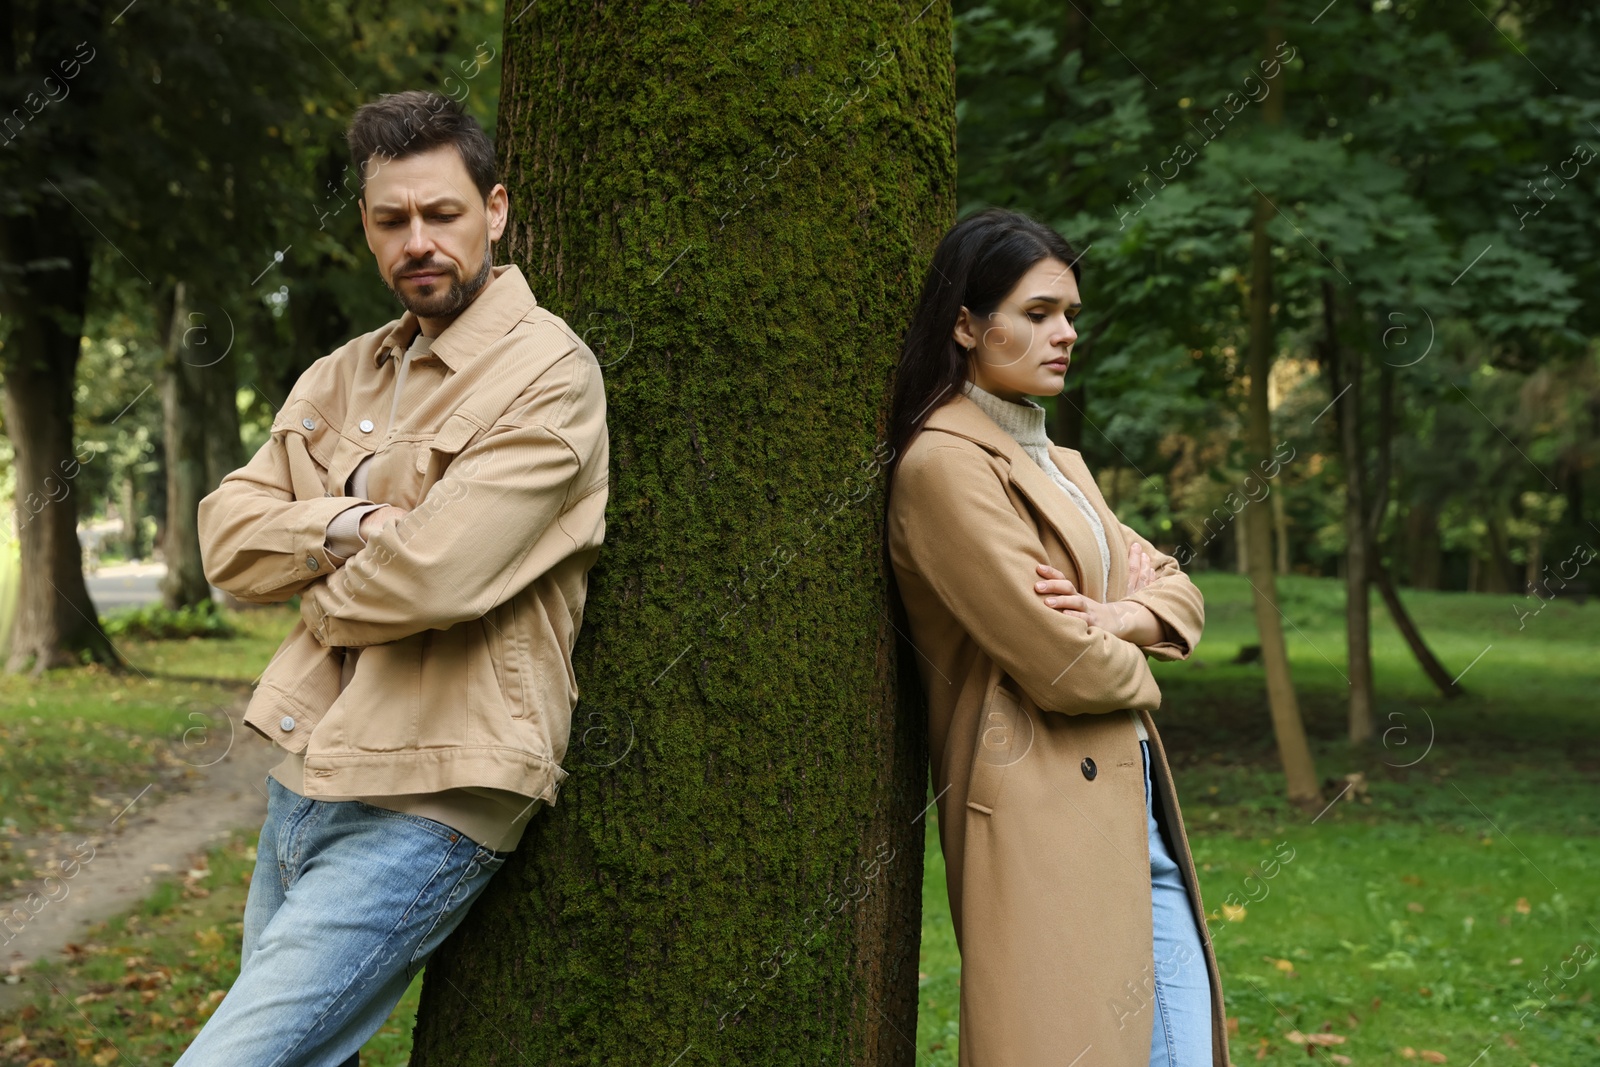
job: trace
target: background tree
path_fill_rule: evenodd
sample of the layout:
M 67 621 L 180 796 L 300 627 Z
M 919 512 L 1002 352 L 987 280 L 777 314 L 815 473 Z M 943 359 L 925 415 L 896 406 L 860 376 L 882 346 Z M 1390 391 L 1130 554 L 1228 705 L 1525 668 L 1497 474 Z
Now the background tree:
M 225 5 L 179 0 L 165 5 L 14 4 L 0 26 L 10 44 L 3 99 L 18 103 L 0 130 L 0 174 L 7 178 L 0 233 L 8 266 L 0 280 L 0 319 L 9 339 L 0 355 L 21 558 L 17 621 L 7 662 L 12 670 L 117 660 L 84 586 L 76 527 L 81 519 L 118 511 L 130 556 L 147 550 L 140 525 L 151 518 L 168 571 L 162 589 L 168 608 L 209 600 L 193 519 L 197 502 L 261 440 L 277 404 L 303 368 L 358 332 L 397 314 L 393 299 L 373 280 L 360 232 L 342 129 L 355 107 L 382 92 L 422 85 L 437 88 L 492 122 L 498 10 L 464 0 L 417 8 L 367 0 L 332 5 L 254 0 Z M 82 348 L 107 343 L 133 358 L 145 380 L 101 425 L 80 425 L 77 403 L 104 409 L 101 380 L 77 380 Z M 84 478 L 87 441 L 74 443 L 74 428 L 111 437 L 120 475 L 108 482 L 101 463 Z M 147 435 L 145 406 L 162 415 L 159 433 Z
M 1260 43 L 1271 19 L 1265 2 L 1198 19 L 1191 6 L 1001 0 L 955 4 L 963 212 L 997 202 L 1050 219 L 1084 247 L 1086 308 L 1073 371 L 1052 424 L 1063 442 L 1083 449 L 1113 505 L 1124 501 L 1194 569 L 1243 564 L 1255 540 L 1273 539 L 1255 574 L 1308 573 L 1347 578 L 1348 698 L 1338 735 L 1370 739 L 1379 701 L 1364 663 L 1370 628 L 1366 589 L 1375 580 L 1420 666 L 1444 693 L 1460 688 L 1406 614 L 1402 587 L 1526 590 L 1562 587 L 1551 566 L 1597 532 L 1580 513 L 1596 467 L 1593 312 L 1574 299 L 1595 270 L 1597 168 L 1580 145 L 1600 148 L 1600 82 L 1595 73 L 1596 14 L 1561 2 L 1503 4 L 1491 13 L 1425 0 L 1281 12 L 1278 28 L 1293 57 L 1267 92 Z M 1246 444 L 1250 389 L 1264 376 L 1273 441 L 1294 457 L 1255 491 Z M 1270 375 L 1248 373 L 1252 229 L 1266 235 Z M 1300 760 L 1285 763 L 1285 781 L 1314 779 Z M 1307 716 L 1306 734 L 1326 737 L 1333 724 Z M 1359 367 L 1376 388 L 1347 389 Z M 1261 118 L 1282 107 L 1269 137 Z M 1294 612 L 1282 611 L 1292 644 Z
M 946 13 L 885 2 L 739 5 L 720 0 L 693 10 L 603 8 L 559 2 L 509 9 L 497 153 L 513 196 L 508 258 L 522 264 L 541 300 L 589 336 L 606 368 L 613 465 L 606 548 L 594 573 L 575 665 L 581 690 L 562 801 L 539 818 L 462 929 L 428 967 L 412 1059 L 418 1065 L 504 1057 L 563 1063 L 913 1063 L 926 761 L 923 718 L 885 610 L 881 468 L 890 370 L 932 247 L 954 217 L 953 76 Z

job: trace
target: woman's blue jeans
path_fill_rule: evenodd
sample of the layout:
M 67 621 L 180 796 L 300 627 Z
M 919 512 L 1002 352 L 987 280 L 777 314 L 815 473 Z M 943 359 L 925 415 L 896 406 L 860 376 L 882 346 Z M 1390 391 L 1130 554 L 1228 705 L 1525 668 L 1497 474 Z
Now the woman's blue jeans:
M 1209 1067 L 1212 1061 L 1210 986 L 1205 958 L 1192 906 L 1180 869 L 1163 838 L 1155 816 L 1148 741 L 1141 741 L 1144 765 L 1153 908 L 1154 956 L 1153 992 L 1154 1014 L 1150 1067 Z
M 383 1023 L 429 957 L 455 928 L 509 854 L 493 852 L 440 822 L 355 801 L 326 801 L 301 797 L 268 775 L 269 804 L 245 908 L 240 975 L 177 1065 L 188 1067 L 356 1067 L 358 1049 Z

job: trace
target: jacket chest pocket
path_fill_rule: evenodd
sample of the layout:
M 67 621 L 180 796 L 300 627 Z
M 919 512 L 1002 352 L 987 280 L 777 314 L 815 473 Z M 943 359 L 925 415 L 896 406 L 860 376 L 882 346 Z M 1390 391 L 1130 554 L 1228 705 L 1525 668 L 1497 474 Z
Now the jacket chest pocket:
M 461 497 L 467 489 L 462 477 L 470 478 L 476 460 L 470 460 L 464 465 L 457 463 L 459 455 L 475 437 L 480 427 L 467 418 L 457 415 L 447 420 L 438 433 L 430 435 L 409 435 L 390 440 L 374 455 L 367 479 L 367 497 L 375 501 L 389 503 L 411 510 L 443 508 Z M 458 475 L 434 493 L 434 488 L 448 472 Z
M 967 806 L 986 815 L 992 815 L 1001 793 L 1007 771 L 1027 756 L 1032 749 L 1035 731 L 1032 718 L 1015 695 L 1003 685 L 996 685 L 990 692 L 981 711 L 968 783 Z
M 332 419 L 327 417 L 311 400 L 300 398 L 285 405 L 274 419 L 270 432 L 275 435 L 281 434 L 290 468 L 291 485 L 296 501 L 335 495 L 329 476 L 342 437 Z

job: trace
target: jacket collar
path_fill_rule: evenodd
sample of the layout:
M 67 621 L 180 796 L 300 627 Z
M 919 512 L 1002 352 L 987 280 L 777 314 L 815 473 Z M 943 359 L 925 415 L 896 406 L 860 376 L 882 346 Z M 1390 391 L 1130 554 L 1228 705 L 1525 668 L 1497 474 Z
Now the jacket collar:
M 508 264 L 491 267 L 492 279 L 472 302 L 433 341 L 431 352 L 439 357 L 452 372 L 459 371 L 464 362 L 503 337 L 538 304 L 518 265 Z M 374 364 L 380 366 L 387 357 L 404 353 L 421 329 L 417 317 L 408 309 L 381 339 L 374 356 Z
M 1098 556 L 1097 540 L 1087 520 L 1065 491 L 1029 456 L 1017 442 L 966 395 L 959 394 L 933 411 L 924 423 L 924 428 L 968 439 L 1008 463 L 1008 480 L 1034 507 L 1066 546 L 1080 577 L 1083 593 L 1098 601 L 1106 602 L 1109 590 L 1101 585 L 1101 566 L 1089 566 L 1083 556 L 1086 551 L 1092 559 Z M 1107 506 L 1079 452 L 1051 443 L 1049 454 L 1063 474 L 1084 493 L 1106 528 L 1108 546 L 1117 546 L 1123 539 L 1112 535 L 1120 525 Z M 1112 547 L 1109 575 L 1109 589 L 1125 589 L 1128 562 Z

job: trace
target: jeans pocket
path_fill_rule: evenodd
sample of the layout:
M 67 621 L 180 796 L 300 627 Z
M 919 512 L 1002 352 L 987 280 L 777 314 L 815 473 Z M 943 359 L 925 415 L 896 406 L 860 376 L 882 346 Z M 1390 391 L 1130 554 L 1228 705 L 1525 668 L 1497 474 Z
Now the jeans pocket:
M 498 853 L 476 844 L 472 854 L 452 879 L 450 889 L 441 899 L 426 933 L 419 941 L 405 971 L 408 982 L 418 974 L 431 956 L 461 922 L 490 879 L 505 863 L 510 853 Z

